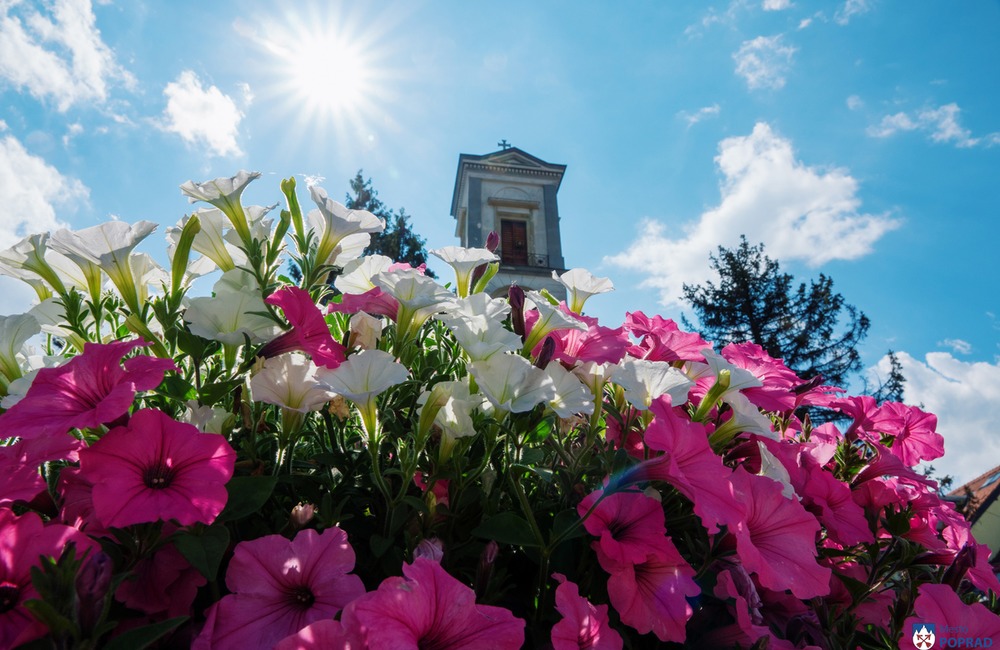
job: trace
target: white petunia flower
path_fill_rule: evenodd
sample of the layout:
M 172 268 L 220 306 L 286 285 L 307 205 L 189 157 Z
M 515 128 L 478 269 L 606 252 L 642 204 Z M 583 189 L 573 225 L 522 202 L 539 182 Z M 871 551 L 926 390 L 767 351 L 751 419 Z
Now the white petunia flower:
M 467 297 L 471 289 L 471 277 L 474 270 L 481 265 L 501 260 L 494 253 L 484 248 L 466 248 L 458 246 L 448 246 L 428 251 L 450 265 L 456 273 L 456 281 L 457 295 L 461 298 Z
M 324 263 L 333 257 L 336 249 L 343 239 L 353 234 L 382 232 L 385 226 L 384 221 L 366 210 L 352 210 L 329 198 L 325 190 L 316 186 L 310 186 L 310 194 L 319 209 L 320 215 L 315 218 L 311 213 L 307 216 L 311 224 L 321 224 L 323 228 L 320 232 L 316 258 L 319 263 Z
M 289 353 L 267 359 L 263 365 L 263 369 L 256 373 L 250 381 L 251 392 L 253 401 L 269 403 L 302 413 L 319 410 L 335 397 L 336 393 L 320 382 L 317 376 L 318 367 L 303 354 Z
M 516 413 L 530 411 L 536 404 L 549 402 L 555 398 L 555 385 L 551 377 L 519 355 L 497 354 L 488 359 L 472 362 L 468 368 L 481 391 L 497 409 Z
M 344 294 L 363 294 L 376 287 L 373 278 L 379 274 L 386 271 L 392 266 L 393 262 L 389 257 L 380 255 L 370 255 L 353 260 L 344 265 L 342 273 L 334 281 L 334 287 Z
M 613 368 L 611 377 L 613 381 L 624 388 L 626 398 L 637 410 L 648 410 L 653 400 L 665 394 L 670 396 L 672 405 L 681 405 L 687 401 L 687 394 L 694 383 L 676 368 L 666 362 L 631 359 L 625 359 L 617 367 Z
M 559 276 L 556 271 L 551 272 L 553 279 L 564 285 L 568 292 L 568 308 L 575 313 L 581 313 L 585 302 L 592 295 L 614 291 L 614 286 L 609 278 L 596 277 L 584 268 L 574 268 Z
M 594 399 L 590 390 L 572 373 L 568 371 L 558 362 L 550 362 L 546 367 L 545 372 L 553 381 L 555 389 L 555 395 L 548 403 L 549 407 L 562 418 L 568 418 L 576 414 L 590 414 L 594 412 Z
M 532 328 L 524 344 L 524 349 L 530 351 L 534 350 L 535 346 L 543 340 L 545 336 L 551 332 L 560 330 L 571 329 L 586 331 L 588 327 L 585 323 L 565 313 L 551 304 L 538 292 L 529 291 L 526 295 L 540 315 Z
M 118 221 L 111 221 L 78 231 L 60 230 L 53 234 L 50 245 L 54 249 L 68 256 L 75 255 L 85 258 L 96 264 L 108 275 L 129 307 L 135 312 L 140 311 L 141 304 L 138 298 L 135 278 L 128 260 L 133 249 L 144 239 L 156 229 L 157 224 L 147 221 L 140 221 L 134 224 Z
M 377 434 L 378 429 L 375 402 L 377 396 L 389 388 L 405 381 L 409 375 L 409 371 L 404 365 L 397 363 L 392 355 L 380 350 L 365 350 L 350 356 L 335 369 L 319 369 L 318 379 L 333 391 L 355 403 L 360 411 L 365 428 L 372 440 Z
M 487 359 L 498 353 L 513 352 L 519 350 L 521 346 L 521 341 L 520 337 L 504 327 L 499 320 L 489 318 L 485 316 L 465 316 L 460 318 L 451 318 L 446 321 L 458 342 L 471 360 L 475 361 Z
M 201 337 L 231 345 L 244 344 L 244 335 L 248 336 L 252 343 L 267 341 L 278 335 L 280 329 L 274 321 L 261 313 L 266 313 L 266 307 L 256 286 L 245 287 L 240 280 L 247 274 L 238 268 L 224 274 L 214 287 L 215 297 L 199 297 L 190 300 L 184 318 L 191 332 Z
M 9 382 L 21 377 L 22 373 L 20 363 L 18 359 L 26 342 L 41 331 L 39 323 L 32 314 L 20 314 L 18 315 L 0 316 L 0 372 Z
M 50 237 L 48 233 L 30 235 L 9 248 L 0 252 L 0 263 L 11 268 L 30 272 L 45 280 L 57 293 L 64 294 L 66 290 L 62 281 L 46 260 L 46 253 Z
M 188 181 L 180 186 L 182 194 L 188 196 L 191 203 L 202 201 L 209 203 L 223 212 L 229 219 L 243 243 L 248 246 L 251 241 L 251 232 L 247 217 L 241 202 L 241 196 L 247 185 L 260 176 L 260 172 L 248 172 L 242 169 L 235 176 L 227 178 L 222 177 L 200 183 Z

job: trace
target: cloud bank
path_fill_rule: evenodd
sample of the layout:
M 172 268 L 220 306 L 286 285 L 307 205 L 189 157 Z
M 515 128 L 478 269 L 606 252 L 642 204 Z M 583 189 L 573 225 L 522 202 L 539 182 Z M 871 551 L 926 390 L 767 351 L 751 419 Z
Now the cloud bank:
M 750 90 L 763 89 L 781 89 L 786 83 L 785 77 L 790 69 L 795 48 L 784 44 L 781 34 L 770 37 L 761 36 L 743 43 L 733 57 L 736 64 L 736 74 L 744 78 Z
M 57 207 L 72 211 L 78 203 L 88 201 L 89 191 L 80 181 L 63 175 L 43 159 L 28 152 L 20 141 L 12 135 L 4 133 L 6 125 L 0 120 L 0 196 L 4 197 L 4 216 L 0 220 L 0 250 L 8 248 L 29 234 L 54 230 L 68 225 L 57 217 Z M 24 311 L 24 306 L 30 303 L 35 294 L 25 283 L 0 276 L 0 314 Z
M 241 155 L 242 151 L 237 141 L 242 114 L 233 99 L 213 85 L 205 88 L 195 72 L 185 69 L 174 82 L 168 83 L 163 92 L 168 101 L 162 119 L 158 125 L 162 130 L 177 134 L 188 144 L 206 148 L 210 154 L 218 156 Z M 248 86 L 240 90 L 248 103 L 252 97 Z
M 106 100 L 110 83 L 119 82 L 130 88 L 134 83 L 134 78 L 116 62 L 113 51 L 102 40 L 89 0 L 57 0 L 43 5 L 47 11 L 43 13 L 35 4 L 24 4 L 16 1 L 0 3 L 0 77 L 20 91 L 26 91 L 38 100 L 53 100 L 59 111 L 64 112 L 74 105 L 90 101 L 102 102 Z
M 844 169 L 823 169 L 809 166 L 796 159 L 791 142 L 772 131 L 768 123 L 756 123 L 751 135 L 724 139 L 719 146 L 719 154 L 715 159 L 722 176 L 719 205 L 706 211 L 695 221 L 684 226 L 680 233 L 672 237 L 663 223 L 647 218 L 642 221 L 637 238 L 624 252 L 604 258 L 606 262 L 646 275 L 641 286 L 658 289 L 664 305 L 679 304 L 683 283 L 700 283 L 710 277 L 709 256 L 720 246 L 733 247 L 743 233 L 751 243 L 764 242 L 768 256 L 782 260 L 801 260 L 815 267 L 836 259 L 855 259 L 870 253 L 875 242 L 884 234 L 900 225 L 900 221 L 884 214 L 862 213 L 857 181 Z
M 905 376 L 905 402 L 920 406 L 938 417 L 938 431 L 945 438 L 945 456 L 932 462 L 937 476 L 952 475 L 957 487 L 1000 463 L 1000 437 L 996 433 L 996 413 L 1000 408 L 1000 363 L 961 361 L 948 352 L 933 352 L 926 354 L 922 361 L 905 352 L 896 352 Z M 888 357 L 883 357 L 875 367 L 875 371 L 884 377 L 889 371 Z
M 1000 144 L 1000 133 L 992 133 L 982 137 L 973 137 L 971 131 L 960 124 L 960 107 L 954 102 L 935 108 L 925 108 L 912 113 L 901 112 L 884 116 L 878 124 L 870 126 L 866 131 L 869 136 L 877 138 L 887 138 L 900 132 L 919 131 L 926 133 L 933 142 L 952 144 L 960 148 L 970 148 L 978 145 L 991 146 Z

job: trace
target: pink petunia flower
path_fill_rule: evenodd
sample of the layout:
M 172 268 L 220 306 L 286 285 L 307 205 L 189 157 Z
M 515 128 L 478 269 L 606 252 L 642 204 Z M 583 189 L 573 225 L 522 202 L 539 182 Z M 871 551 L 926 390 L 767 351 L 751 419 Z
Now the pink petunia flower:
M 701 336 L 695 333 L 682 332 L 674 321 L 657 316 L 650 318 L 641 311 L 626 313 L 626 318 L 623 328 L 634 336 L 642 338 L 640 344 L 630 347 L 628 352 L 632 357 L 656 361 L 704 361 L 703 349 L 711 347 Z
M 802 383 L 801 379 L 780 360 L 772 358 L 761 346 L 751 342 L 737 344 L 730 344 L 722 349 L 721 354 L 728 361 L 737 367 L 750 371 L 755 377 L 763 382 L 763 386 L 747 388 L 742 391 L 751 402 L 766 411 L 788 411 L 796 408 L 796 395 L 791 391 Z
M 611 605 L 618 613 L 623 623 L 635 629 L 641 634 L 652 632 L 662 641 L 684 642 L 686 635 L 686 624 L 693 614 L 693 609 L 686 599 L 696 597 L 701 592 L 693 578 L 695 573 L 668 539 L 669 548 L 665 551 L 651 552 L 644 562 L 622 566 L 610 576 L 607 587 Z
M 37 514 L 30 512 L 18 517 L 9 509 L 0 509 L 0 648 L 12 648 L 45 635 L 47 631 L 46 626 L 33 617 L 24 606 L 25 601 L 38 597 L 31 578 L 31 567 L 38 566 L 40 556 L 59 557 L 69 543 L 75 544 L 76 557 L 80 558 L 86 553 L 93 553 L 99 550 L 98 545 L 74 528 L 58 524 L 45 525 Z
M 126 426 L 115 427 L 91 447 L 80 452 L 82 478 L 93 484 L 92 499 L 98 520 L 107 527 L 122 527 L 139 523 L 175 519 L 183 526 L 199 522 L 211 524 L 223 508 L 228 497 L 225 485 L 232 476 L 236 453 L 223 436 L 201 433 L 192 425 L 178 422 L 158 410 L 144 409 L 135 413 Z
M 935 431 L 938 418 L 915 407 L 893 402 L 887 402 L 881 406 L 872 418 L 872 428 L 893 438 L 890 450 L 893 454 L 902 460 L 905 465 L 912 467 L 923 461 L 932 461 L 944 455 L 944 437 Z
M 327 313 L 345 313 L 354 314 L 360 312 L 364 312 L 368 314 L 385 316 L 395 322 L 399 307 L 398 301 L 380 288 L 375 287 L 362 294 L 354 294 L 344 293 L 339 303 L 330 303 L 327 307 Z
M 500 650 L 520 649 L 524 641 L 524 621 L 515 617 L 508 609 L 476 604 L 474 591 L 450 575 L 435 561 L 417 557 L 413 563 L 403 565 L 404 577 L 389 577 L 376 589 L 346 606 L 341 621 L 348 635 L 355 635 L 363 641 L 364 646 L 373 650 L 385 648 L 433 648 L 437 650 L 477 650 L 481 648 Z
M 342 345 L 334 341 L 321 312 L 312 299 L 308 292 L 298 287 L 286 286 L 270 295 L 264 302 L 281 308 L 292 329 L 274 339 L 261 348 L 257 355 L 269 358 L 294 350 L 302 350 L 309 354 L 316 365 L 332 369 L 338 367 L 345 359 L 345 351 Z
M 568 581 L 564 575 L 556 573 L 552 576 L 560 583 L 555 592 L 555 608 L 564 617 L 552 627 L 551 636 L 553 650 L 622 650 L 623 640 L 616 630 L 610 627 L 606 605 L 595 606 L 580 595 L 577 585 Z
M 164 614 L 169 618 L 178 616 L 189 615 L 199 587 L 205 585 L 207 580 L 171 543 L 159 549 L 151 557 L 143 558 L 133 570 L 132 574 L 134 578 L 122 582 L 115 593 L 115 598 L 130 607 L 150 615 Z
M 830 569 L 817 564 L 816 535 L 820 527 L 815 517 L 806 511 L 798 501 L 783 496 L 781 484 L 769 478 L 751 475 L 742 466 L 733 471 L 733 484 L 738 498 L 746 509 L 745 520 L 733 529 L 736 539 L 738 556 L 746 569 L 756 574 L 762 586 L 778 591 L 790 589 L 797 598 L 804 599 L 829 594 Z
M 918 590 L 918 596 L 914 604 L 915 615 L 905 620 L 899 648 L 905 650 L 915 649 L 912 631 L 922 623 L 933 623 L 937 629 L 937 644 L 943 645 L 958 636 L 958 641 L 981 639 L 995 639 L 1000 637 L 1000 617 L 992 613 L 981 602 L 966 606 L 950 586 L 939 584 L 921 584 Z M 971 643 L 965 647 L 972 647 Z
M 21 440 L 12 445 L 0 447 L 0 506 L 7 506 L 16 501 L 29 502 L 47 489 L 47 485 L 39 470 L 39 466 L 46 462 L 56 460 L 77 460 L 77 454 L 83 443 L 69 436 L 60 435 L 37 439 Z
M 209 609 L 205 627 L 193 646 L 196 650 L 239 648 L 245 650 L 273 648 L 281 641 L 313 623 L 333 618 L 343 607 L 365 592 L 361 578 L 348 572 L 354 569 L 355 555 L 343 530 L 334 526 L 319 533 L 311 529 L 301 530 L 292 541 L 277 534 L 238 544 L 226 574 L 226 585 L 233 593 L 224 597 Z
M 83 352 L 60 367 L 40 369 L 24 398 L 0 416 L 0 427 L 3 437 L 37 438 L 63 434 L 74 428 L 96 428 L 127 413 L 137 392 L 155 388 L 162 382 L 165 371 L 178 369 L 172 360 L 139 355 L 122 362 L 124 356 L 138 347 L 150 345 L 141 339 L 104 344 L 86 343 Z
M 306 626 L 297 632 L 283 639 L 275 646 L 275 650 L 361 650 L 364 646 L 358 641 L 347 636 L 340 622 L 332 619 L 324 619 Z
M 665 452 L 661 455 L 641 464 L 636 468 L 636 476 L 668 482 L 694 503 L 694 510 L 709 533 L 717 532 L 720 524 L 733 526 L 743 519 L 743 508 L 735 497 L 731 479 L 732 472 L 722 462 L 720 457 L 712 451 L 708 441 L 708 433 L 704 425 L 692 422 L 676 414 L 667 401 L 661 399 L 653 402 L 651 409 L 655 417 L 646 430 L 645 441 L 650 449 Z
M 600 538 L 593 545 L 598 554 L 598 559 L 605 570 L 611 572 L 621 565 L 643 563 L 650 552 L 668 550 L 669 541 L 666 536 L 665 521 L 662 505 L 659 501 L 639 492 L 615 492 L 598 501 L 604 491 L 596 490 L 582 500 L 577 509 L 581 519 L 593 508 L 583 523 L 588 533 Z

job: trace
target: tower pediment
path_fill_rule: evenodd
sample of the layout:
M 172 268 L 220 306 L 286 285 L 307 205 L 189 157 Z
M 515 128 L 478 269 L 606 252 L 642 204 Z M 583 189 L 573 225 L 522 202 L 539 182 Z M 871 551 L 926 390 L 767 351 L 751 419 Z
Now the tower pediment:
M 560 220 L 556 195 L 566 169 L 565 165 L 549 163 L 515 147 L 507 146 L 501 150 L 482 155 L 460 154 L 450 214 L 456 219 L 456 233 L 463 247 L 481 247 L 491 231 L 500 236 L 500 270 L 487 291 L 500 290 L 513 282 L 527 288 L 546 289 L 558 297 L 564 297 L 565 287 L 552 280 L 552 271 L 564 272 L 564 263 L 561 246 Z

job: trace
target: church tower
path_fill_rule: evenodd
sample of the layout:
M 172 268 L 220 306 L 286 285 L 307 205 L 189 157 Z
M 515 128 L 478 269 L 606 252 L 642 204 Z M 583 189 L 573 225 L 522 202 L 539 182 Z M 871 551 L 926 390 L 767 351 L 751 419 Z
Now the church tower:
M 493 296 L 505 295 L 512 282 L 526 289 L 546 289 L 558 299 L 565 299 L 565 286 L 552 279 L 552 272 L 565 273 L 560 234 L 560 219 L 556 197 L 566 166 L 546 162 L 510 145 L 504 140 L 499 151 L 483 155 L 460 154 L 450 214 L 456 219 L 456 235 L 463 247 L 483 247 L 490 232 L 494 231 L 500 235 L 500 246 L 496 253 L 501 259 L 499 271 L 486 290 Z

